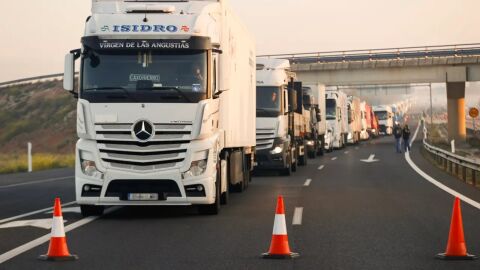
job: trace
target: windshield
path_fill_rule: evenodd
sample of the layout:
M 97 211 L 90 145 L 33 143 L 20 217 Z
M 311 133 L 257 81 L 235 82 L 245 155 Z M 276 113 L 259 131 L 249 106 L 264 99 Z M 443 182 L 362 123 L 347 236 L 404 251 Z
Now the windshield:
M 336 118 L 336 100 L 334 99 L 327 99 L 326 102 L 326 119 L 329 120 L 335 120 Z
M 105 51 L 97 52 L 89 50 L 82 59 L 82 88 L 80 97 L 94 103 L 105 102 L 119 102 L 123 103 L 132 102 L 179 103 L 196 103 L 207 97 L 207 55 L 206 51 L 151 51 L 147 50 Z
M 377 120 L 386 120 L 388 119 L 388 115 L 387 111 L 376 111 L 374 112 L 375 116 L 379 119 Z
M 265 87 L 257 87 L 257 105 L 256 109 L 257 113 L 257 117 L 278 117 L 281 113 L 281 87 Z

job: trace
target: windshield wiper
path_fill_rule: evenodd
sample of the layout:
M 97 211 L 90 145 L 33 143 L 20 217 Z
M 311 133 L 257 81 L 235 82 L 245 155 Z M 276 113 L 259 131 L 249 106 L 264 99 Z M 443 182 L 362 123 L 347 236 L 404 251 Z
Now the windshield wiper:
M 191 99 L 177 87 L 153 87 L 152 90 L 172 90 L 176 92 L 188 102 L 191 103 L 193 103 Z
M 130 94 L 130 93 L 126 88 L 122 87 L 94 87 L 92 88 L 87 88 L 83 89 L 84 91 L 99 90 L 120 90 L 124 92 L 127 97 L 135 102 L 137 102 L 136 98 Z M 119 98 L 117 97 L 110 97 L 113 98 Z

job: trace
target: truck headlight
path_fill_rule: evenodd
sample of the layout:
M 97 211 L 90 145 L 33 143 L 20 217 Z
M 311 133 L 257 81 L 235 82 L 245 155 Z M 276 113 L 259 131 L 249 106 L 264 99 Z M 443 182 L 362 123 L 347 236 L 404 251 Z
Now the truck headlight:
M 283 144 L 279 144 L 281 145 L 277 145 L 274 149 L 269 152 L 272 154 L 279 154 L 283 152 Z
M 91 177 L 99 179 L 103 179 L 103 173 L 99 171 L 98 170 L 94 161 L 88 160 L 81 160 L 81 168 L 83 173 L 88 176 Z
M 189 170 L 182 174 L 183 178 L 200 176 L 201 175 L 206 171 L 208 162 L 208 155 L 209 151 L 207 149 L 206 151 L 202 151 L 198 152 L 195 153 L 192 158 L 193 160 L 189 169 Z
M 312 146 L 314 145 L 314 141 L 312 140 L 308 140 L 306 143 L 307 145 Z
M 346 139 L 351 140 L 353 139 L 353 137 L 352 133 L 348 133 L 348 138 Z

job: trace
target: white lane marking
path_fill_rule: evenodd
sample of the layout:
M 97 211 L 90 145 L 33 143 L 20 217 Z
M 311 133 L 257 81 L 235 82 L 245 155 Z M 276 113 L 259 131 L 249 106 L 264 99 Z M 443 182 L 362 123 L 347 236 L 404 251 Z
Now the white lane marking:
M 51 229 L 52 227 L 52 218 L 48 218 L 46 219 L 25 220 L 12 221 L 1 225 L 0 224 L 0 229 L 12 228 L 21 227 L 29 227 L 27 226 L 45 229 Z M 66 220 L 63 222 L 67 222 Z
M 337 160 L 337 157 L 332 157 L 331 160 L 333 161 Z
M 1 220 L 0 219 L 0 224 L 8 222 L 14 220 L 29 216 L 34 215 L 40 213 L 44 213 L 44 212 L 53 210 L 53 207 L 50 207 L 46 208 L 38 210 L 23 214 Z M 62 207 L 68 206 L 76 203 L 76 201 L 71 201 L 73 202 L 70 202 L 62 204 Z
M 29 250 L 45 243 L 50 240 L 50 233 L 45 235 L 23 245 L 9 251 L 0 255 L 0 264 L 1 264 L 25 252 Z M 87 224 L 101 217 L 102 216 L 90 216 L 92 217 L 87 217 L 80 220 L 65 227 L 65 232 L 68 232 Z M 121 208 L 122 207 L 113 207 L 105 210 L 104 215 L 111 213 Z
M 355 147 L 355 150 L 359 150 L 359 147 Z
M 318 170 L 322 170 L 326 167 L 323 165 L 322 165 L 318 167 Z
M 302 224 L 303 208 L 304 207 L 296 207 L 294 211 L 294 212 L 293 218 L 292 225 L 300 225 Z
M 305 184 L 304 182 L 304 186 L 309 186 L 312 180 L 313 179 L 306 179 Z
M 62 211 L 62 213 L 81 213 L 81 208 L 77 206 L 78 207 L 66 207 L 61 209 Z M 46 214 L 53 214 L 53 209 L 52 211 L 46 212 Z
M 459 198 L 466 203 L 480 210 L 480 203 L 479 203 L 460 193 L 446 186 L 433 178 L 424 172 L 419 168 L 416 165 L 412 160 L 408 151 L 406 154 L 405 152 L 405 157 L 408 164 L 420 175 L 425 179 L 434 185 L 455 197 Z M 413 138 L 412 137 L 412 142 L 416 139 L 416 135 L 417 135 L 420 124 L 419 124 Z
M 349 152 L 350 151 L 345 151 L 344 154 L 348 154 Z
M 371 154 L 368 159 L 361 159 L 360 161 L 367 163 L 370 163 L 377 162 L 380 160 L 376 159 L 375 158 L 375 154 Z
M 23 186 L 36 184 L 52 182 L 57 181 L 71 179 L 75 177 L 73 176 L 69 176 L 67 177 L 63 177 L 48 179 L 36 181 L 22 183 L 0 186 L 0 189 L 12 188 L 13 187 Z

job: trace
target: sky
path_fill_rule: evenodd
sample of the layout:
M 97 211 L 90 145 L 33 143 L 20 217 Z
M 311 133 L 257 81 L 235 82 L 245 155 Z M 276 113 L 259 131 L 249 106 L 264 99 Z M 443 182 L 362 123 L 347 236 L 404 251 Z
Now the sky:
M 480 0 L 324 0 L 230 0 L 235 11 L 255 36 L 257 41 L 257 54 L 328 51 L 416 46 L 474 43 L 480 42 L 480 38 L 477 29 L 480 24 L 478 13 L 480 6 Z M 91 0 L 23 0 L 21 1 L 4 1 L 0 17 L 0 82 L 21 78 L 63 72 L 63 63 L 65 52 L 80 47 L 80 38 L 83 33 L 85 19 L 90 13 Z

